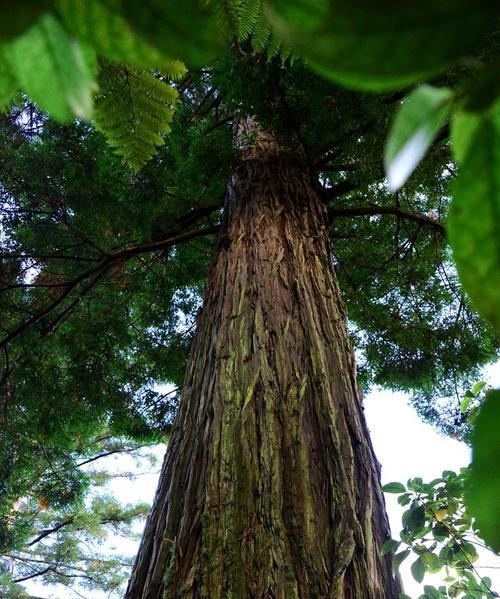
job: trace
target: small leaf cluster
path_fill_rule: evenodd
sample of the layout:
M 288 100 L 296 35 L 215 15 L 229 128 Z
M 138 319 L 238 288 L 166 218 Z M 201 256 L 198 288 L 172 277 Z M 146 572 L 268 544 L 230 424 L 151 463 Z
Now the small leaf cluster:
M 484 546 L 478 536 L 478 528 L 464 500 L 465 491 L 469 484 L 470 466 L 457 472 L 444 470 L 441 476 L 427 483 L 418 477 L 408 480 L 406 485 L 399 482 L 392 482 L 383 486 L 384 492 L 398 495 L 397 502 L 406 508 L 402 517 L 403 528 L 400 534 L 400 540 L 388 539 L 381 548 L 381 554 L 393 553 L 392 563 L 393 571 L 397 572 L 402 562 L 411 557 L 413 558 L 410 568 L 413 577 L 418 583 L 422 583 L 427 573 L 438 573 L 444 570 L 445 574 L 442 585 L 437 588 L 431 585 L 424 585 L 424 592 L 419 599 L 429 599 L 462 598 L 473 599 L 490 598 L 498 596 L 492 588 L 490 579 L 479 575 L 474 565 L 478 557 L 476 546 Z M 408 595 L 401 595 L 405 599 Z

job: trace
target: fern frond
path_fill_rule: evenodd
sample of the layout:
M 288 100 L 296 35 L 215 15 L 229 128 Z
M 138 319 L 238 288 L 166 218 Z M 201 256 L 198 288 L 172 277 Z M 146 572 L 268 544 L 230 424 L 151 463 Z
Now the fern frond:
M 263 0 L 208 0 L 208 5 L 218 20 L 220 25 L 231 37 L 235 37 L 240 42 L 249 42 L 253 52 L 258 53 L 265 51 L 269 58 L 279 55 L 284 63 L 290 55 L 289 49 L 278 39 L 274 35 L 268 19 L 265 13 Z
M 97 128 L 105 134 L 109 143 L 115 150 L 136 172 L 144 163 L 156 153 L 156 148 L 164 143 L 162 135 L 169 131 L 173 113 L 173 107 L 177 99 L 177 93 L 175 89 L 146 71 L 138 71 L 122 65 L 117 65 L 102 61 L 99 77 L 100 93 L 96 100 L 95 116 Z
M 207 5 L 209 9 L 215 17 L 221 29 L 227 33 L 229 37 L 238 37 L 240 22 L 240 13 L 242 0 L 208 0 Z
M 241 0 L 239 25 L 238 36 L 241 41 L 248 39 L 253 33 L 259 21 L 264 18 L 262 0 Z

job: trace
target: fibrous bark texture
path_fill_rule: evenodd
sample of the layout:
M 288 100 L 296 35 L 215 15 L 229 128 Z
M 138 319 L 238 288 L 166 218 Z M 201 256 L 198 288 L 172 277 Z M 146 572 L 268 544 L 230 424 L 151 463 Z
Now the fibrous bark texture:
M 291 153 L 265 143 L 247 154 L 233 171 L 225 207 L 226 233 L 221 241 L 208 281 L 190 356 L 181 401 L 165 459 L 159 487 L 126 595 L 127 599 L 317 599 L 398 599 L 400 589 L 391 572 L 389 556 L 379 556 L 379 549 L 389 534 L 377 463 L 372 450 L 355 379 L 355 365 L 347 333 L 344 308 L 333 270 L 323 206 L 311 186 L 305 167 Z

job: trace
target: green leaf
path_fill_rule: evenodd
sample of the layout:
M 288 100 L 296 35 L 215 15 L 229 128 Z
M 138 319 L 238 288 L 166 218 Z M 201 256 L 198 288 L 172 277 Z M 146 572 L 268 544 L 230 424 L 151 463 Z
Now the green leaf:
M 404 593 L 400 593 L 399 595 L 399 599 L 411 599 L 411 597 Z
M 0 48 L 0 111 L 5 110 L 18 90 L 18 84 L 7 55 L 4 48 Z
M 173 106 L 177 99 L 177 90 L 146 71 L 139 71 L 120 65 L 115 65 L 101 61 L 101 70 L 99 78 L 100 93 L 97 99 L 95 115 L 97 128 L 105 134 L 109 143 L 115 150 L 136 171 L 157 152 L 156 147 L 164 143 L 162 135 L 170 130 L 170 124 L 173 114 Z
M 68 121 L 75 117 L 90 118 L 92 114 L 93 102 L 93 93 L 96 88 L 91 71 L 77 42 L 71 39 L 54 16 L 47 14 L 21 37 L 12 42 L 9 48 L 9 55 L 21 86 L 32 99 L 59 121 Z
M 446 120 L 450 108 L 453 95 L 451 90 L 444 88 L 437 88 L 426 85 L 422 85 L 409 96 L 398 111 L 387 142 L 384 161 L 390 188 L 396 190 L 402 186 L 423 157 L 439 130 Z
M 500 78 L 498 74 L 500 70 L 500 58 L 497 58 L 490 63 L 487 63 L 471 81 L 468 86 L 467 94 L 464 105 L 465 110 L 470 111 L 483 111 L 489 108 L 496 100 L 500 94 Z
M 473 562 L 477 560 L 478 559 L 478 555 L 477 551 L 475 547 L 472 543 L 468 542 L 466 542 L 461 545 L 461 548 L 462 552 L 466 554 L 468 561 Z
M 475 383 L 473 387 L 472 388 L 472 392 L 474 395 L 478 395 L 483 389 L 486 385 L 487 383 L 484 381 L 478 381 L 480 382 Z
M 410 503 L 412 495 L 409 493 L 405 493 L 401 495 L 400 495 L 397 500 L 400 505 L 403 506 L 408 505 L 406 504 Z
M 443 564 L 437 555 L 429 551 L 421 555 L 421 559 L 425 566 L 427 571 L 428 570 L 431 572 L 438 572 L 443 568 Z
M 434 526 L 432 530 L 433 537 L 440 541 L 445 539 L 445 538 L 449 536 L 450 532 L 448 528 L 443 524 L 439 522 L 434 525 Z
M 382 556 L 390 552 L 394 553 L 399 547 L 401 543 L 393 539 L 388 539 L 382 546 L 380 551 L 380 555 Z
M 461 413 L 465 413 L 467 410 L 473 398 L 474 397 L 465 396 L 463 400 L 461 401 L 460 405 L 460 409 Z
M 453 115 L 450 132 L 453 154 L 456 161 L 459 165 L 463 162 L 468 152 L 471 143 L 481 122 L 481 116 L 475 113 L 459 110 Z
M 387 493 L 398 493 L 396 494 L 402 493 L 406 491 L 406 488 L 402 483 L 398 482 L 391 482 L 384 485 L 383 484 L 382 490 Z
M 410 554 L 410 550 L 408 549 L 394 555 L 392 562 L 392 570 L 395 575 L 398 571 L 401 564 L 404 560 Z
M 466 154 L 458 176 L 453 187 L 453 198 L 447 224 L 448 235 L 454 258 L 462 284 L 478 311 L 489 320 L 496 330 L 500 330 L 500 102 L 497 102 L 492 111 L 484 114 L 470 142 L 465 142 L 466 148 L 462 145 L 460 152 Z M 458 130 L 454 138 L 462 139 Z M 471 133 L 467 130 L 465 137 Z
M 498 468 L 500 461 L 500 390 L 487 391 L 485 402 L 481 408 L 477 418 L 472 440 L 473 456 L 471 480 L 471 485 L 468 495 L 470 512 L 475 517 L 481 537 L 496 551 L 500 551 L 499 501 L 500 493 L 500 472 Z
M 268 9 L 268 15 L 276 30 L 292 47 L 305 55 L 316 70 L 345 85 L 361 89 L 379 90 L 400 88 L 435 75 L 475 49 L 488 31 L 494 28 L 498 7 L 488 0 L 443 0 L 437 3 L 432 0 L 422 0 L 417 3 L 399 2 L 395 0 L 382 0 L 378 2 L 363 0 L 354 3 L 348 0 L 273 0 Z
M 425 517 L 426 513 L 424 507 L 420 506 L 416 506 L 406 512 L 405 524 L 410 531 L 416 532 L 422 529 L 425 525 L 426 518 Z
M 192 66 L 204 66 L 214 58 L 222 48 L 223 36 L 208 8 L 207 4 L 197 0 L 184 0 L 180 2 L 172 0 L 144 0 L 140 2 L 133 0 L 122 0 L 123 16 L 129 23 L 132 29 L 137 32 L 161 52 L 170 57 L 180 59 Z
M 92 45 L 100 56 L 116 63 L 139 66 L 145 68 L 157 68 L 165 75 L 179 78 L 186 73 L 186 68 L 181 62 L 165 56 L 134 32 L 122 16 L 106 1 L 90 0 L 83 2 L 72 0 L 57 0 L 57 7 L 64 24 L 68 31 L 80 40 Z
M 424 591 L 426 598 L 431 599 L 440 599 L 441 595 L 437 589 L 433 586 L 428 585 L 424 585 Z
M 420 583 L 423 579 L 425 575 L 426 570 L 426 566 L 421 557 L 419 557 L 410 567 L 411 572 L 415 580 Z

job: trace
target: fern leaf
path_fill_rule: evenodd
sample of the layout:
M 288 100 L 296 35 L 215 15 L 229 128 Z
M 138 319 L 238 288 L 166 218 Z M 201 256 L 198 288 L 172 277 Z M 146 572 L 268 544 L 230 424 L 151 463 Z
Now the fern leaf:
M 136 172 L 144 163 L 156 153 L 156 148 L 164 143 L 162 135 L 170 130 L 170 124 L 173 114 L 173 107 L 178 96 L 175 89 L 146 71 L 134 70 L 130 68 L 101 61 L 101 70 L 99 75 L 100 93 L 96 100 L 95 118 L 97 127 L 105 134 L 109 143 L 115 150 Z
M 242 0 L 240 10 L 239 33 L 239 39 L 243 41 L 249 38 L 253 33 L 259 21 L 261 21 L 264 17 L 262 0 Z

